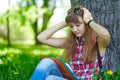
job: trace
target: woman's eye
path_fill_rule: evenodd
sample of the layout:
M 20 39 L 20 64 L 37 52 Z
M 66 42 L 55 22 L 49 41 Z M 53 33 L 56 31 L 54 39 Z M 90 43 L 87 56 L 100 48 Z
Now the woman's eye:
M 75 25 L 78 27 L 81 25 L 79 24 Z
M 73 26 L 70 26 L 70 28 L 73 28 Z

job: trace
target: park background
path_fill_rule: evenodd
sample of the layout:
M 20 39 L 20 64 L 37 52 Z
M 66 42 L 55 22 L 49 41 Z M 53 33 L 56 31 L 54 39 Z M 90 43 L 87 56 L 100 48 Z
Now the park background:
M 63 21 L 66 15 L 67 10 L 70 8 L 70 1 L 68 0 L 0 0 L 0 80 L 29 80 L 29 79 L 33 72 L 36 66 L 42 58 L 47 57 L 62 57 L 61 54 L 63 54 L 64 50 L 51 47 L 40 43 L 36 38 L 39 33 L 53 25 L 61 21 Z M 64 37 L 68 34 L 65 32 L 69 29 L 62 29 L 55 34 L 54 37 Z
M 37 35 L 44 30 L 57 23 L 64 20 L 65 17 L 67 13 L 67 10 L 72 7 L 72 8 L 78 5 L 82 5 L 90 10 L 93 15 L 95 21 L 107 28 L 111 35 L 111 40 L 110 44 L 107 48 L 105 59 L 105 68 L 107 73 L 104 76 L 104 80 L 120 80 L 120 68 L 119 70 L 120 64 L 120 36 L 119 38 L 120 32 L 120 14 L 120 0 L 0 0 L 0 80 L 29 80 L 30 77 L 36 66 L 42 58 L 49 57 L 60 57 L 64 59 L 65 60 L 63 55 L 61 54 L 65 54 L 63 49 L 59 49 L 42 44 L 37 40 Z M 53 37 L 66 37 L 69 31 L 69 28 L 64 28 L 53 35 Z

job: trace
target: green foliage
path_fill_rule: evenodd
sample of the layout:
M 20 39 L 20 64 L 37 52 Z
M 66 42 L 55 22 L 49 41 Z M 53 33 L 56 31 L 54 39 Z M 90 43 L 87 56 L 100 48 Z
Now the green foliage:
M 42 58 L 47 57 L 54 57 L 59 56 L 58 52 L 59 54 L 61 50 L 54 48 L 42 45 L 40 46 L 41 45 L 36 46 L 28 45 L 20 45 L 22 46 L 15 45 L 10 48 L 8 48 L 4 45 L 1 45 L 0 48 L 0 80 L 28 80 L 32 74 L 32 73 L 34 70 L 36 66 Z
M 8 48 L 4 45 L 1 45 L 0 48 L 0 80 L 28 80 L 31 76 L 36 66 L 42 58 L 49 57 L 58 57 L 65 58 L 60 54 L 64 51 L 63 50 L 43 45 L 40 46 L 40 45 L 35 46 L 31 45 L 14 45 L 10 48 Z M 120 78 L 120 69 L 118 69 L 118 71 L 114 73 L 113 72 L 112 70 L 104 70 L 103 79 L 104 80 L 119 80 Z M 92 77 L 97 79 L 95 80 L 99 80 L 100 76 L 99 72 L 95 71 L 96 70 L 93 70 L 94 76 Z
M 99 71 L 95 70 L 93 72 L 93 80 L 95 79 L 96 80 L 102 80 L 100 79 L 105 80 L 119 80 L 120 78 L 120 70 L 119 68 L 117 72 L 113 72 L 112 70 L 107 70 L 103 69 Z

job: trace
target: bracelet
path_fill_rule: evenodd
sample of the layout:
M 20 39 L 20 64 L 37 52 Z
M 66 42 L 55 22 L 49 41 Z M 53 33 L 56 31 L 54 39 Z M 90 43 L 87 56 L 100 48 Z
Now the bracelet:
M 94 20 L 89 20 L 87 24 L 88 26 L 89 27 L 90 27 L 90 23 Z

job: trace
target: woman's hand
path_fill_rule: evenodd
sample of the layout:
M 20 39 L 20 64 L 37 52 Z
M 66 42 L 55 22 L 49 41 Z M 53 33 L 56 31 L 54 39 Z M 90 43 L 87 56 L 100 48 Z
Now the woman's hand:
M 93 20 L 92 14 L 89 12 L 89 10 L 83 7 L 80 9 L 83 10 L 83 19 L 86 24 L 91 20 Z

